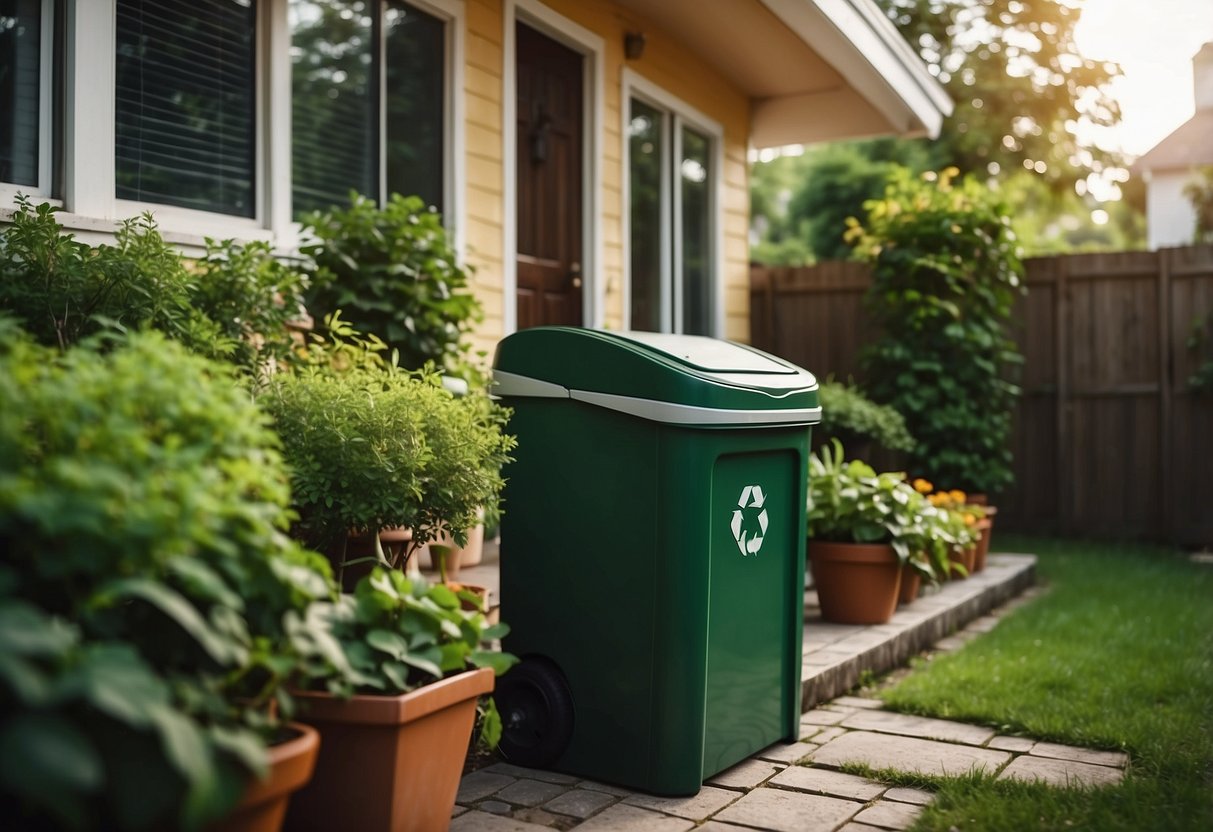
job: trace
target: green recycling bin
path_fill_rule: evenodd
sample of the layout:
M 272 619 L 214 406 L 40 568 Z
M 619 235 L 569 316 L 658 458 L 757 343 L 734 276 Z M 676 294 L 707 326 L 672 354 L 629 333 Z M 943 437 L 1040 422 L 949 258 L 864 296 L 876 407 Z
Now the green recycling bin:
M 805 547 L 806 470 L 811 426 L 820 420 L 816 381 L 809 372 L 750 347 L 704 337 L 546 327 L 519 331 L 500 342 L 494 361 L 495 392 L 513 412 L 509 428 L 519 438 L 514 461 L 508 466 L 501 534 L 501 615 L 512 629 L 503 646 L 523 660 L 499 680 L 496 697 L 505 727 L 500 751 L 513 763 L 556 770 L 663 795 L 693 795 L 706 779 L 776 741 L 798 738 Z

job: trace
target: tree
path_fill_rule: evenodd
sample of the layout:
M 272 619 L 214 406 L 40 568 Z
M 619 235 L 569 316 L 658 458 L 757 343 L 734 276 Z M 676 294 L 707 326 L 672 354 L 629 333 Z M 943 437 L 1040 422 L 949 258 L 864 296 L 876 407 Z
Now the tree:
M 1080 179 L 1122 164 L 1119 154 L 1080 143 L 1077 132 L 1080 122 L 1109 127 L 1120 121 L 1119 105 L 1108 95 L 1108 83 L 1121 72 L 1116 64 L 1091 60 L 1079 54 L 1073 34 L 1081 13 L 1074 0 L 876 0 L 910 44 L 916 48 L 932 74 L 944 85 L 956 105 L 933 145 L 934 167 L 954 165 L 964 173 L 987 175 L 1031 169 L 1056 191 L 1072 190 Z
M 1199 168 L 1191 180 L 1184 185 L 1183 194 L 1192 204 L 1196 217 L 1194 233 L 1194 243 L 1213 243 L 1213 165 Z

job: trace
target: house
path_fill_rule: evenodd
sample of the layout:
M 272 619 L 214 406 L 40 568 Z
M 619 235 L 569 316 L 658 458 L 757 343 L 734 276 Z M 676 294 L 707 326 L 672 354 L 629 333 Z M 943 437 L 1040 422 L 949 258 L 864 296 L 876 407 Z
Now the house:
M 1146 180 L 1147 226 L 1148 245 L 1151 249 L 1192 244 L 1194 240 L 1196 217 L 1192 203 L 1183 193 L 1185 185 L 1191 181 L 1198 167 L 1213 165 L 1213 41 L 1205 44 L 1193 57 L 1194 89 L 1196 111 L 1193 116 L 1140 158 L 1133 166 Z
M 419 193 L 439 210 L 475 273 L 474 288 L 487 312 L 477 338 L 485 347 L 518 328 L 541 324 L 593 325 L 749 338 L 747 149 L 884 134 L 935 135 L 952 103 L 872 0 L 157 0 L 11 0 L 0 17 L 0 211 L 18 191 L 61 204 L 64 224 L 85 238 L 111 234 L 115 220 L 150 209 L 168 238 L 188 249 L 207 236 L 267 239 L 284 251 L 297 244 L 300 212 L 345 200 L 351 188 L 367 194 Z

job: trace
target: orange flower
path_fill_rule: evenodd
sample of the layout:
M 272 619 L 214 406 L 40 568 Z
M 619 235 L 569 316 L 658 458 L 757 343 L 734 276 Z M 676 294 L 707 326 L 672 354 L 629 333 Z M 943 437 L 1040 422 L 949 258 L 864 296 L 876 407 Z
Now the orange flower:
M 918 478 L 913 481 L 913 487 L 919 494 L 928 494 L 934 490 L 933 484 L 922 478 Z
M 956 490 L 952 490 L 948 494 L 955 503 L 963 505 L 967 502 L 967 496 L 964 491 Z

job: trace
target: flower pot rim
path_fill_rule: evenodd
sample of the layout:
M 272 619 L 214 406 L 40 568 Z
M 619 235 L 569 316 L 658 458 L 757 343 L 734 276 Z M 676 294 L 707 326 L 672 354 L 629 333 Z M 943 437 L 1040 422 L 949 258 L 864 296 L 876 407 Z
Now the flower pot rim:
M 841 560 L 866 563 L 884 563 L 891 559 L 901 562 L 891 543 L 862 543 L 821 540 L 809 540 L 808 545 L 808 555 L 811 560 L 828 561 Z
M 401 725 L 418 720 L 461 701 L 491 692 L 495 683 L 495 674 L 491 668 L 478 668 L 462 672 L 401 694 L 355 694 L 346 700 L 324 691 L 291 690 L 291 695 L 308 707 L 299 714 L 299 719 L 318 722 L 335 721 L 372 725 Z
M 296 791 L 309 781 L 313 772 L 320 739 L 319 733 L 314 727 L 294 720 L 285 726 L 296 735 L 268 747 L 270 774 L 260 780 L 254 778 L 232 811 L 239 811 L 274 799 L 278 796 Z

